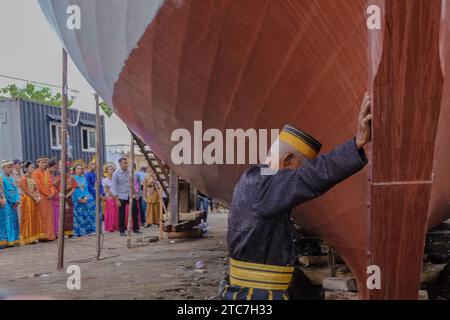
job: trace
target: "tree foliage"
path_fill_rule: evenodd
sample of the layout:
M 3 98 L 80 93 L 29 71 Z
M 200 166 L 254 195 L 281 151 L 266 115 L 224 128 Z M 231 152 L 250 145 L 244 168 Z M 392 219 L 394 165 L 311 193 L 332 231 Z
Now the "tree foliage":
M 62 107 L 62 95 L 59 93 L 53 94 L 51 88 L 47 87 L 36 87 L 33 83 L 29 83 L 23 88 L 19 88 L 16 84 L 11 84 L 3 88 L 0 88 L 0 93 L 6 95 L 6 97 L 17 99 L 25 99 L 52 106 L 58 107 Z M 104 113 L 110 118 L 114 112 L 104 101 L 100 102 L 100 106 Z M 68 99 L 68 106 L 71 107 L 74 103 L 73 99 Z
M 5 87 L 0 89 L 0 93 L 5 94 L 12 98 L 17 99 L 23 99 L 32 100 L 44 104 L 57 107 L 62 107 L 62 95 L 59 93 L 53 94 L 51 89 L 48 87 L 41 87 L 37 88 L 33 83 L 29 83 L 23 88 L 19 88 L 16 84 L 11 84 Z M 72 106 L 74 102 L 73 99 L 68 99 L 68 107 Z
M 100 101 L 100 107 L 107 116 L 107 117 L 111 117 L 114 112 L 113 111 L 103 100 L 101 103 Z

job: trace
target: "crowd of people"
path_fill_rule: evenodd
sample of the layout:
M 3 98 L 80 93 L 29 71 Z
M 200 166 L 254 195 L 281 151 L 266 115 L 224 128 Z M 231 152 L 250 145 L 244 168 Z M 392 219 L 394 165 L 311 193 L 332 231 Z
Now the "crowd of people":
M 82 160 L 77 160 L 72 163 L 67 163 L 66 181 L 65 192 L 61 192 L 61 163 L 42 156 L 34 163 L 29 161 L 23 162 L 19 160 L 1 162 L 0 183 L 0 248 L 31 244 L 38 242 L 53 241 L 58 237 L 60 213 L 64 215 L 64 235 L 81 237 L 96 233 L 96 159 L 87 164 Z M 105 232 L 120 232 L 121 236 L 127 236 L 128 206 L 132 205 L 132 223 L 131 227 L 134 233 L 141 233 L 141 227 L 150 227 L 154 225 L 159 225 L 161 217 L 161 201 L 167 205 L 168 200 L 166 194 L 160 188 L 151 171 L 144 167 L 134 175 L 134 187 L 135 193 L 130 200 L 130 176 L 131 172 L 127 158 L 121 158 L 118 162 L 118 168 L 114 162 L 104 163 L 103 168 L 103 175 L 100 185 L 100 209 L 102 220 L 102 227 Z M 60 197 L 65 197 L 65 208 L 60 208 Z

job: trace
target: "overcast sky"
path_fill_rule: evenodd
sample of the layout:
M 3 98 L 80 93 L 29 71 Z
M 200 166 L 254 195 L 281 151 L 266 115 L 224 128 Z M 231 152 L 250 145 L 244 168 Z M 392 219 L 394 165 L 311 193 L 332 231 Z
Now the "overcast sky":
M 61 85 L 61 52 L 62 48 L 59 39 L 48 24 L 36 0 L 0 0 L 0 74 L 33 81 Z M 68 76 L 69 88 L 80 91 L 76 98 L 74 107 L 84 111 L 95 113 L 95 103 L 93 95 L 94 91 L 79 72 L 71 60 L 69 62 Z M 106 119 L 106 144 L 129 144 L 129 134 L 124 123 L 114 114 L 110 119 Z M 0 77 L 0 87 L 4 87 L 12 82 L 24 86 L 23 82 L 18 82 Z

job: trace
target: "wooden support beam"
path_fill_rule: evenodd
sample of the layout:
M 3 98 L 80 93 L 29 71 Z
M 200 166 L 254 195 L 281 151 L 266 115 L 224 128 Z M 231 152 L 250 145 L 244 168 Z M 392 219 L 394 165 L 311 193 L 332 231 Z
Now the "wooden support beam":
M 343 291 L 356 292 L 357 288 L 355 279 L 352 277 L 327 277 L 323 279 L 322 286 L 324 290 L 331 291 Z
M 317 268 L 307 268 L 301 267 L 300 269 L 304 272 L 305 276 L 310 280 L 313 285 L 318 286 L 322 286 L 324 279 L 329 277 L 330 276 L 331 268 L 329 267 Z M 353 277 L 352 273 L 343 271 L 341 268 L 337 268 L 336 271 L 336 277 Z
M 357 293 L 353 292 L 343 291 L 325 291 L 324 294 L 324 300 L 358 300 L 358 298 Z M 420 290 L 418 293 L 418 300 L 428 300 L 428 292 L 425 290 Z
M 357 293 L 353 292 L 343 291 L 325 291 L 324 294 L 324 300 L 358 300 L 358 296 Z
M 130 168 L 130 193 L 128 209 L 128 237 L 127 244 L 128 248 L 131 248 L 132 236 L 132 218 L 133 210 L 134 192 L 135 194 L 134 185 L 134 163 L 135 159 L 134 152 L 135 142 L 133 134 L 131 132 L 130 154 L 130 163 L 131 161 Z
M 169 202 L 169 219 L 168 224 L 171 225 L 177 225 L 179 222 L 179 180 L 177 174 L 172 170 L 170 170 L 170 192 L 169 197 L 170 195 Z
M 200 228 L 196 228 L 198 229 L 192 229 L 188 231 L 175 232 L 171 232 L 167 233 L 169 239 L 177 239 L 196 238 L 201 238 L 202 236 L 202 232 Z
M 323 282 L 329 281 L 325 279 L 334 279 L 331 281 L 346 281 L 346 279 L 353 279 L 354 275 L 350 272 L 345 271 L 344 265 L 338 265 L 335 278 L 329 278 L 330 271 L 331 267 L 299 267 L 314 286 L 324 286 L 324 289 L 331 291 L 331 287 L 326 284 L 327 288 L 326 289 Z M 425 264 L 421 272 L 421 283 L 435 283 L 440 273 L 447 264 Z M 319 262 L 324 262 L 321 257 Z M 343 291 L 341 288 L 339 291 Z
M 95 185 L 96 191 L 96 200 L 95 198 L 96 204 L 96 257 L 97 261 L 100 261 L 101 249 L 101 236 L 102 232 L 101 227 L 101 197 L 100 193 L 101 173 L 100 140 L 101 121 L 100 118 L 100 109 L 99 96 L 95 93 L 96 113 L 96 159 L 96 181 Z
M 436 282 L 441 272 L 445 267 L 448 264 L 425 264 L 422 269 L 421 276 L 421 282 L 424 283 L 432 283 Z
M 186 213 L 190 211 L 190 184 L 186 181 L 183 180 L 179 181 L 179 212 L 184 212 Z
M 59 200 L 60 210 L 59 221 L 58 240 L 57 269 L 60 270 L 64 267 L 64 234 L 65 218 L 64 209 L 66 205 L 66 176 L 67 168 L 66 170 L 67 156 L 67 124 L 68 102 L 67 92 L 68 88 L 67 81 L 67 64 L 68 58 L 67 53 L 63 47 L 62 52 L 62 95 L 63 99 L 62 104 L 62 128 L 61 133 L 62 137 L 61 164 L 61 174 L 60 191 Z
M 189 199 L 190 207 L 190 211 L 196 211 L 197 209 L 197 188 L 191 185 L 190 188 L 190 201 Z

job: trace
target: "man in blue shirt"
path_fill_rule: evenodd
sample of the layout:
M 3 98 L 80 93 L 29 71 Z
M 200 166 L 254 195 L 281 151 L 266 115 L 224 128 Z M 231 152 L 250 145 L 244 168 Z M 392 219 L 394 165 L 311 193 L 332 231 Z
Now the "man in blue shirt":
M 119 230 L 121 236 L 126 236 L 126 226 L 125 222 L 126 212 L 126 207 L 130 202 L 130 174 L 128 162 L 127 158 L 120 158 L 119 161 L 119 168 L 114 172 L 112 180 L 112 192 L 116 198 L 117 204 L 119 208 Z M 138 234 L 142 233 L 139 230 L 138 207 L 138 202 L 136 194 L 132 200 L 132 222 L 133 232 Z

